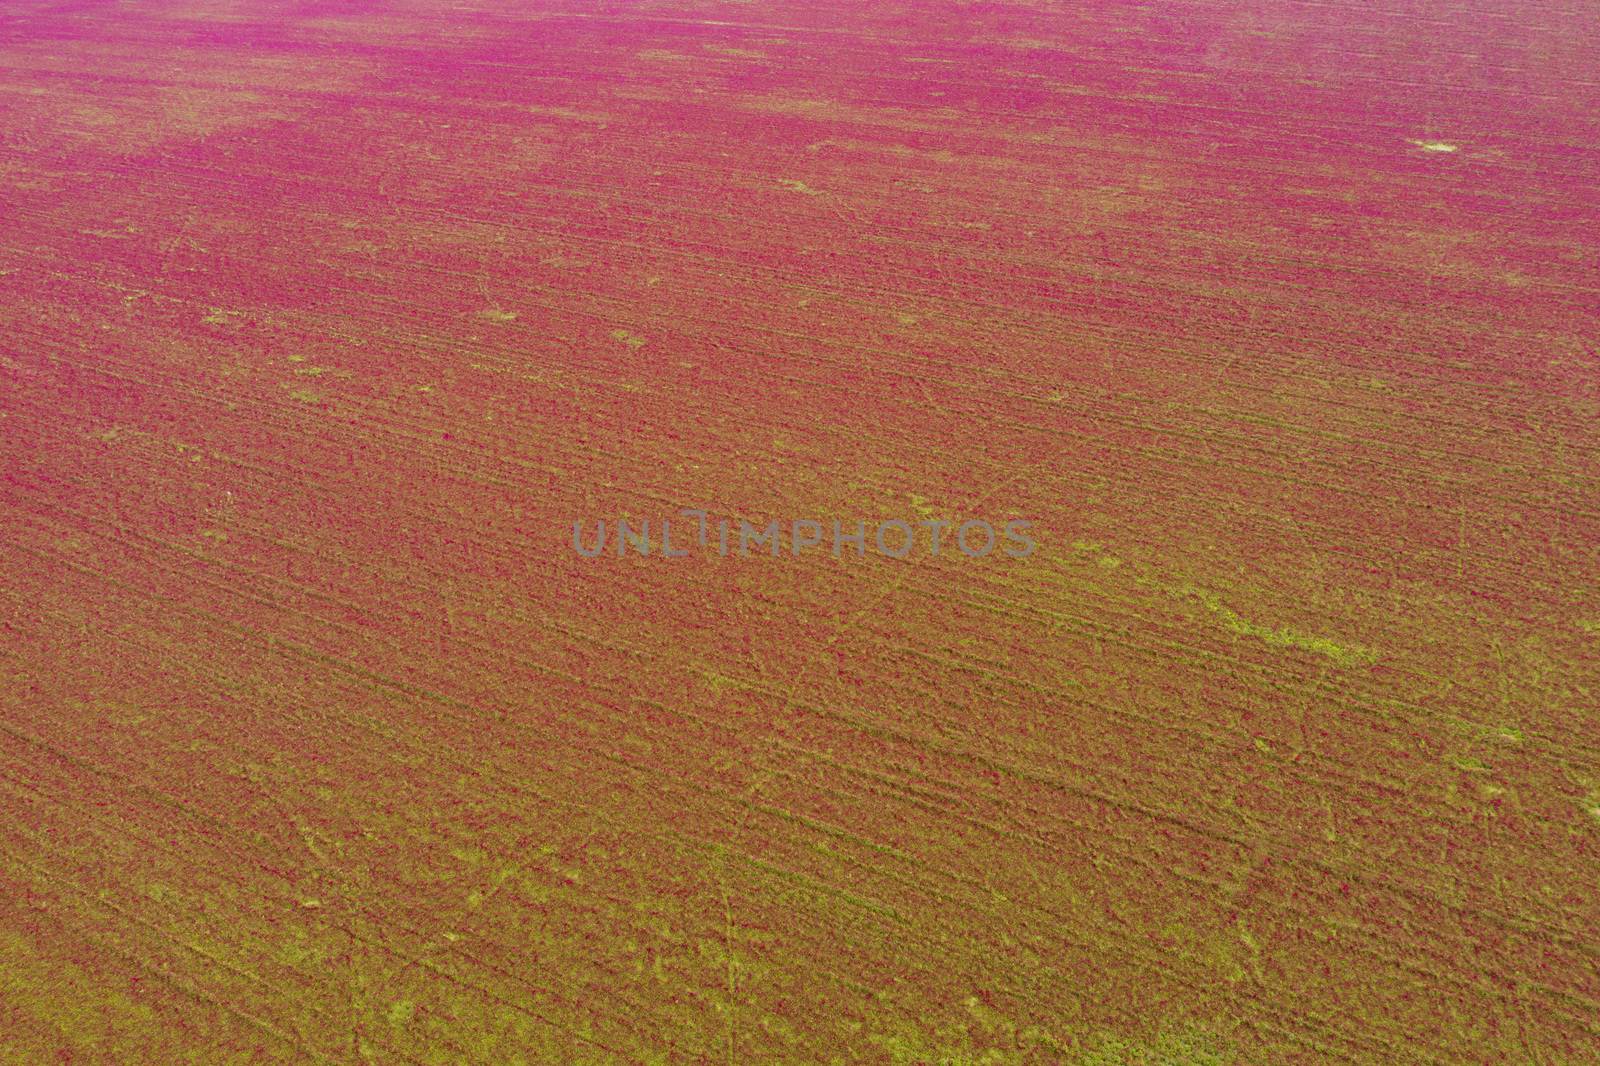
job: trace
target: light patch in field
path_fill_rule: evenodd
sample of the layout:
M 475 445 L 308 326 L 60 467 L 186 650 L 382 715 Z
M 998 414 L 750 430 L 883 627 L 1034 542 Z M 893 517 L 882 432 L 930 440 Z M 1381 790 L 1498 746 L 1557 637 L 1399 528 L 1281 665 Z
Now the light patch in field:
M 645 338 L 626 329 L 615 329 L 610 334 L 612 339 L 627 345 L 630 349 L 637 350 L 643 347 L 647 342 Z
M 499 308 L 492 308 L 479 311 L 479 317 L 489 321 L 500 323 L 508 323 L 516 320 L 518 316 L 516 312 L 509 312 Z
M 788 189 L 792 191 L 811 196 L 820 195 L 819 191 L 809 186 L 804 182 L 792 179 L 779 179 L 779 183 Z
M 87 228 L 77 230 L 81 234 L 106 239 L 125 240 L 139 231 L 133 225 L 127 225 L 121 230 L 114 230 L 99 228 Z
M 743 690 L 749 688 L 749 684 L 743 680 L 718 673 L 709 669 L 697 668 L 696 670 L 702 681 L 715 693 L 719 693 L 729 690 Z
M 1186 584 L 1179 591 L 1182 596 L 1196 598 L 1232 632 L 1260 640 L 1272 647 L 1288 650 L 1308 651 L 1323 655 L 1344 666 L 1367 665 L 1376 661 L 1377 655 L 1368 649 L 1353 645 L 1344 645 L 1327 638 L 1304 634 L 1287 627 L 1275 629 L 1246 620 L 1221 602 L 1219 596 Z
M 932 112 L 912 111 L 903 108 L 848 104 L 834 100 L 820 99 L 783 92 L 739 96 L 732 104 L 742 110 L 806 117 L 840 123 L 853 123 L 873 127 L 884 127 L 906 131 L 931 131 L 941 128 L 942 122 L 960 115 L 948 108 Z
M 836 102 L 793 95 L 779 92 L 760 96 L 747 96 L 737 101 L 744 109 L 795 115 L 825 115 L 832 117 L 838 106 Z
M 1433 140 L 1413 140 L 1407 141 L 1412 145 L 1428 152 L 1435 153 L 1453 153 L 1459 150 L 1459 145 L 1448 142 Z

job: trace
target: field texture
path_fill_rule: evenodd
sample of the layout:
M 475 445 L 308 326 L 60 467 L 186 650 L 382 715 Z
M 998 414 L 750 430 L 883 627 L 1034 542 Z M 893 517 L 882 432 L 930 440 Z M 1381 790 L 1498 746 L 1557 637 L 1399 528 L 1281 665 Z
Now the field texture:
M 907 0 L 9 0 L 0 6 L 0 1063 L 1064 1064 L 1600 1064 L 1600 11 L 1592 0 L 1120 2 Z M 749 522 L 1032 521 L 1031 555 L 914 552 L 718 553 L 581 556 L 572 523 L 675 520 L 680 507 Z

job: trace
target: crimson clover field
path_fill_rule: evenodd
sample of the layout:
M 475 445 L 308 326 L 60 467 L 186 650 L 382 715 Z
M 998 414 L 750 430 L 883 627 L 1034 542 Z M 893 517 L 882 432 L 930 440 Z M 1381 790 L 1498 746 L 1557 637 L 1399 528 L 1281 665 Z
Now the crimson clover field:
M 0 1064 L 886 1064 L 1131 1066 L 1600 1063 L 1600 14 L 1587 0 L 1076 2 L 1060 0 L 11 0 L 0 7 Z M 573 523 L 675 517 L 683 507 L 748 521 L 911 523 L 917 551 L 582 556 Z M 1037 549 L 1023 557 L 927 550 L 925 523 L 1028 520 Z

